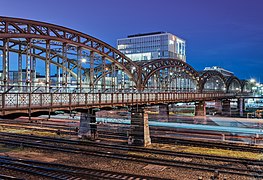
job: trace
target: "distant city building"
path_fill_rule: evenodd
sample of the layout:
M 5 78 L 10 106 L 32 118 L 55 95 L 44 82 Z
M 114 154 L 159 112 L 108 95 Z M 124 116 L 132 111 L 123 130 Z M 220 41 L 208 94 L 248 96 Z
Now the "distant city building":
M 10 70 L 9 69 L 8 74 L 9 80 L 8 78 L 9 83 L 14 84 L 16 84 L 21 81 L 25 82 L 26 80 L 27 73 L 26 69 L 22 69 L 21 74 L 21 78 L 19 81 L 19 71 L 14 70 Z M 3 79 L 3 71 L 0 71 L 0 79 Z M 31 73 L 32 71 L 32 77 L 35 77 L 36 75 L 35 71 L 32 70 Z
M 221 73 L 225 76 L 232 76 L 235 74 L 233 72 L 229 71 L 218 66 L 215 66 L 211 67 L 205 67 L 204 71 L 213 70 L 219 71 Z
M 186 49 L 185 40 L 182 39 L 170 33 L 166 32 L 152 32 L 154 33 L 137 34 L 128 36 L 127 38 L 118 39 L 117 42 L 117 49 L 119 50 L 128 57 L 134 61 L 138 61 L 155 59 L 170 58 L 176 58 L 181 60 L 186 61 Z

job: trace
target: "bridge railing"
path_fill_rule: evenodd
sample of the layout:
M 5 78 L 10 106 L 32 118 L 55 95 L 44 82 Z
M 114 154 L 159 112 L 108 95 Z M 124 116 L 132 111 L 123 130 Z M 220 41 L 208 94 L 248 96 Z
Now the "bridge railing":
M 3 110 L 21 109 L 26 108 L 32 109 L 45 108 L 63 107 L 67 108 L 72 107 L 76 108 L 78 107 L 103 106 L 125 105 L 146 104 L 152 104 L 174 102 L 186 102 L 202 100 L 210 100 L 220 98 L 230 98 L 235 96 L 235 94 L 227 93 L 229 94 L 223 93 L 170 93 L 167 92 L 163 93 L 12 93 L 0 94 L 0 108 Z

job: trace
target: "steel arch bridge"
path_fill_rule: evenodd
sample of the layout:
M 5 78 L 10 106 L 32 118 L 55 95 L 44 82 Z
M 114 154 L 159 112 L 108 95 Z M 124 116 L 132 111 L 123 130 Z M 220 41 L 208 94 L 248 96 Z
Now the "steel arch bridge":
M 62 106 L 73 108 L 92 106 L 112 105 L 132 105 L 138 103 L 144 104 L 175 101 L 191 101 L 206 98 L 214 98 L 233 97 L 233 94 L 248 91 L 250 90 L 247 82 L 239 80 L 238 78 L 233 76 L 227 77 L 217 71 L 210 71 L 198 72 L 188 64 L 178 59 L 160 59 L 142 62 L 135 62 L 130 59 L 113 47 L 102 41 L 84 33 L 60 26 L 52 24 L 24 19 L 5 17 L 0 17 L 0 58 L 1 62 L 0 75 L 1 108 L 4 109 L 2 114 L 5 114 L 5 109 L 19 108 L 28 111 L 39 108 L 59 109 Z

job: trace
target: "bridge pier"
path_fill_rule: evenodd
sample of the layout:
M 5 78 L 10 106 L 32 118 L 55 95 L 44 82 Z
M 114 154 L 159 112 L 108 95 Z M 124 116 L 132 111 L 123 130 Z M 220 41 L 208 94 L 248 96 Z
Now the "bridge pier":
M 239 98 L 238 101 L 238 106 L 237 104 L 238 108 L 240 117 L 243 117 L 244 113 L 245 105 L 244 98 Z
M 96 140 L 98 136 L 97 132 L 96 115 L 97 109 L 91 108 L 86 111 L 87 112 L 82 112 L 80 118 L 80 125 L 78 135 L 81 138 L 87 138 L 91 139 Z
M 163 105 L 159 105 L 159 118 L 158 119 L 165 122 L 168 122 L 169 118 L 169 105 L 167 104 L 161 104 Z
M 222 115 L 231 116 L 231 111 L 230 100 L 228 99 L 224 99 L 226 100 L 222 100 Z
M 215 100 L 215 111 L 220 114 L 222 114 L 222 101 L 219 100 Z
M 195 116 L 206 116 L 206 108 L 205 101 L 199 101 L 195 103 Z
M 131 110 L 131 125 L 129 137 L 128 142 L 129 146 L 130 145 L 147 146 L 151 144 L 150 133 L 149 128 L 148 117 L 148 113 L 142 108 L 144 107 L 139 107 Z

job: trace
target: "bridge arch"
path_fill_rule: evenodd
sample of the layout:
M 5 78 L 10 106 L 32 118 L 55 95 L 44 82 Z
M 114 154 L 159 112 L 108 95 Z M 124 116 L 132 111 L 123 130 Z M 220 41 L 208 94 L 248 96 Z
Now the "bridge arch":
M 39 46 L 33 45 L 32 44 L 32 48 L 33 48 L 39 52 L 42 52 L 40 53 L 31 53 L 31 55 L 33 58 L 37 58 L 41 60 L 45 61 L 46 59 L 45 55 L 43 53 L 45 50 L 45 48 Z M 21 45 L 25 46 L 27 45 L 23 42 L 12 40 L 10 40 L 8 41 L 14 43 L 10 49 L 9 47 L 9 52 L 14 52 L 18 54 L 21 54 L 26 55 L 26 51 L 22 50 L 23 49 L 18 49 L 12 48 L 13 47 L 16 45 Z M 51 51 L 50 54 L 53 57 L 51 58 L 50 59 L 50 63 L 55 65 L 61 68 L 62 68 L 62 64 L 59 63 L 54 60 L 57 57 L 62 58 L 62 55 L 54 51 Z M 77 66 L 77 62 L 73 59 L 71 59 L 67 58 L 67 61 L 71 64 L 75 66 Z M 72 76 L 77 77 L 77 74 L 75 73 L 70 69 L 66 68 L 66 72 L 67 70 Z M 0 50 L 4 51 L 3 50 L 3 46 L 0 46 Z M 83 70 L 86 68 L 80 67 Z
M 206 91 L 224 91 L 222 92 L 226 91 L 226 78 L 220 72 L 213 70 L 207 70 L 209 71 L 204 71 L 200 73 L 199 82 L 199 87 L 201 92 Z
M 142 86 L 144 90 L 156 90 L 156 87 L 158 87 L 168 91 L 195 91 L 197 90 L 198 78 L 198 72 L 188 64 L 180 60 L 176 59 L 158 59 L 148 62 L 146 62 L 140 65 L 142 69 Z
M 252 92 L 252 83 L 249 82 L 251 81 L 244 80 L 240 80 L 241 82 L 241 86 L 242 92 Z
M 93 69 L 93 67 L 96 63 L 96 56 L 101 58 L 99 60 L 105 65 L 112 64 L 125 73 L 135 85 L 140 84 L 139 80 L 140 72 L 139 66 L 127 57 L 114 48 L 102 41 L 86 34 L 71 29 L 56 25 L 37 21 L 16 18 L 0 17 L 0 36 L 3 54 L 3 82 L 8 86 L 9 53 L 10 47 L 19 47 L 19 42 L 14 46 L 11 42 L 15 40 L 26 43 L 24 50 L 26 55 L 27 70 L 27 82 L 31 83 L 31 69 L 32 63 L 31 59 L 34 53 L 32 46 L 38 45 L 44 47 L 46 51 L 40 53 L 46 56 L 46 80 L 47 84 L 50 84 L 50 71 L 49 66 L 51 62 L 51 52 L 56 51 L 60 53 L 60 61 L 59 63 L 62 70 L 63 85 L 67 84 L 66 76 L 70 69 L 76 69 L 75 75 L 76 77 L 77 85 L 81 84 L 80 72 L 87 68 L 83 68 L 81 63 L 79 63 L 80 59 L 84 56 L 88 58 L 90 64 L 88 68 Z M 90 70 L 89 79 L 89 84 L 94 84 L 93 73 L 94 70 Z M 73 57 L 74 54 L 75 58 L 70 58 L 68 57 Z M 73 60 L 69 63 L 69 59 Z
M 227 79 L 226 84 L 227 92 L 241 92 L 242 90 L 242 84 L 240 80 L 235 76 L 231 76 Z

